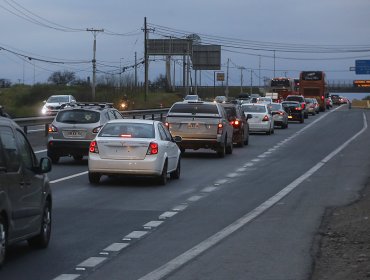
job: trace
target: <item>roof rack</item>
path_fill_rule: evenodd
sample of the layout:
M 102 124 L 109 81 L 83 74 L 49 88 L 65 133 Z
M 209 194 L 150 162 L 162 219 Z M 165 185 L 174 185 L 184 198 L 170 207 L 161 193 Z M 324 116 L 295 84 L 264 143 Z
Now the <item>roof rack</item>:
M 101 102 L 69 102 L 71 103 L 66 103 L 61 105 L 61 109 L 68 108 L 81 107 L 79 108 L 88 107 L 97 107 L 102 109 L 105 108 L 113 108 L 113 103 Z

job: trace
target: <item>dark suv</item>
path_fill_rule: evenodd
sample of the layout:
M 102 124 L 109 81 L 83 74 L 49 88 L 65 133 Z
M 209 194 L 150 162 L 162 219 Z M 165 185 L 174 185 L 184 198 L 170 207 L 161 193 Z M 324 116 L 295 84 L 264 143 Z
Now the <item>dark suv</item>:
M 299 102 L 303 112 L 304 118 L 307 119 L 309 114 L 308 109 L 304 96 L 300 95 L 288 95 L 285 100 L 286 101 L 294 101 Z
M 237 146 L 242 147 L 245 145 L 248 145 L 249 141 L 249 125 L 247 119 L 251 117 L 249 114 L 247 118 L 239 105 L 230 103 L 221 103 L 222 107 L 226 110 L 227 117 L 230 123 L 233 127 L 233 142 L 237 144 Z
M 49 158 L 42 158 L 38 161 L 29 142 L 20 127 L 8 118 L 0 117 L 0 267 L 4 262 L 5 256 L 9 245 L 18 241 L 27 240 L 32 247 L 39 248 L 47 248 L 50 239 L 51 223 L 52 197 L 48 177 L 44 174 L 51 170 L 51 163 Z
M 47 154 L 51 159 L 53 163 L 57 163 L 62 156 L 71 156 L 76 160 L 81 160 L 83 157 L 88 155 L 89 145 L 104 124 L 110 120 L 123 118 L 119 111 L 113 107 L 113 104 L 109 103 L 75 103 L 68 105 L 58 113 L 48 130 Z

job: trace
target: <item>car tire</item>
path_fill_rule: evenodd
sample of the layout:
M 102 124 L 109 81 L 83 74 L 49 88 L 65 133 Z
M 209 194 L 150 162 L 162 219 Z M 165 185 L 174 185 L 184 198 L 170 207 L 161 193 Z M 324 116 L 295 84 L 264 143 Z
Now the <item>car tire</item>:
M 40 232 L 38 235 L 27 240 L 29 245 L 33 248 L 40 249 L 47 248 L 50 240 L 51 230 L 52 220 L 51 209 L 51 205 L 49 201 L 46 201 L 44 206 Z
M 231 143 L 227 146 L 226 147 L 226 154 L 232 154 L 233 152 L 233 143 L 231 140 Z
M 221 158 L 225 157 L 226 151 L 226 149 L 225 144 L 220 144 L 220 145 L 217 151 L 217 155 Z
M 173 179 L 178 179 L 180 178 L 181 168 L 181 157 L 179 157 L 176 169 L 174 169 L 176 170 L 170 173 L 170 178 Z
M 185 152 L 185 148 L 180 148 L 181 154 L 184 154 Z
M 101 176 L 101 174 L 92 172 L 88 172 L 88 176 L 90 184 L 96 185 L 99 184 Z
M 270 135 L 271 134 L 271 130 L 270 128 L 267 132 L 266 130 L 266 135 Z
M 166 185 L 167 181 L 167 160 L 166 160 L 163 167 L 161 174 L 158 178 L 158 183 L 161 185 Z
M 244 142 L 244 145 L 248 145 L 249 143 L 249 131 L 246 139 Z
M 304 118 L 301 118 L 300 121 L 300 123 L 304 123 Z
M 6 254 L 7 250 L 7 235 L 8 237 L 7 230 L 7 226 L 4 218 L 0 216 L 0 268 L 1 268 L 5 261 Z
M 304 118 L 307 119 L 308 117 L 308 113 L 304 113 Z
M 83 158 L 83 156 L 81 155 L 74 155 L 73 158 L 75 161 L 81 161 Z
M 58 163 L 60 158 L 59 156 L 52 153 L 53 152 L 48 152 L 47 155 L 51 160 L 53 164 L 57 164 Z

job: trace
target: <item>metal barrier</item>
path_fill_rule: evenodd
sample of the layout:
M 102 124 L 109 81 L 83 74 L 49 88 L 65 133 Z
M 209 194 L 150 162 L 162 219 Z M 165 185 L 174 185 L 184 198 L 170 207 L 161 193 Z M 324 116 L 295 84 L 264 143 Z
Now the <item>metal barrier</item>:
M 156 115 L 160 121 L 163 121 L 164 119 L 165 114 L 168 112 L 169 108 L 164 108 L 162 109 L 154 109 L 142 110 L 120 111 L 120 112 L 124 118 L 130 118 L 134 119 L 138 117 L 144 119 L 148 116 L 150 116 L 152 120 L 156 119 Z M 27 134 L 28 130 L 28 127 L 32 126 L 43 125 L 45 126 L 45 136 L 48 132 L 48 128 L 50 123 L 54 120 L 55 116 L 49 116 L 45 117 L 40 117 L 22 118 L 18 118 L 12 119 L 21 127 L 23 127 L 23 131 Z

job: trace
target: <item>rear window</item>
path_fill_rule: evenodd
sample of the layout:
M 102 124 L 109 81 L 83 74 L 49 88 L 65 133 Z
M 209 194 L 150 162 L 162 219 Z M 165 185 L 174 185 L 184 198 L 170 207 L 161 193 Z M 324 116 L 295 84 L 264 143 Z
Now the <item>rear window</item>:
M 271 110 L 275 110 L 273 111 L 280 110 L 281 109 L 281 105 L 279 104 L 272 104 L 274 103 L 270 104 L 271 108 Z
M 286 100 L 293 101 L 301 102 L 305 100 L 301 100 L 304 99 L 300 96 L 288 96 L 286 99 Z
M 99 137 L 116 137 L 137 138 L 154 138 L 155 136 L 154 127 L 152 124 L 132 123 L 107 123 L 102 129 L 99 134 Z
M 294 107 L 292 106 L 296 107 L 294 106 L 299 106 L 299 103 L 295 102 L 285 102 L 281 104 L 285 107 Z
M 236 108 L 234 107 L 224 107 L 224 108 L 226 112 L 228 117 L 236 117 L 237 115 Z
M 64 123 L 79 124 L 83 124 L 96 123 L 100 121 L 100 113 L 95 111 L 83 110 L 75 109 L 77 110 L 70 110 L 60 111 L 56 117 L 56 121 Z
M 194 104 L 190 103 L 184 104 L 186 103 L 183 103 L 179 104 L 174 104 L 169 113 L 190 113 L 195 115 L 196 114 L 219 114 L 216 104 L 208 104 L 198 103 Z
M 69 97 L 67 96 L 52 96 L 46 101 L 49 103 L 56 103 L 69 102 Z
M 242 108 L 244 112 L 259 113 L 264 113 L 266 112 L 266 108 L 265 106 L 251 105 L 243 105 Z

